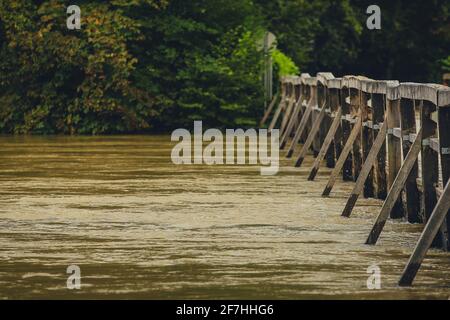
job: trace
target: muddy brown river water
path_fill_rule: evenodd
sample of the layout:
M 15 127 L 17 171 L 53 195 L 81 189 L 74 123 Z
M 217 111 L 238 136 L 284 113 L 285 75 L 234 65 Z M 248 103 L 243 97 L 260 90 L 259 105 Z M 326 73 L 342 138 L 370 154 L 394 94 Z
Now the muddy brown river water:
M 340 213 L 354 183 L 338 182 L 330 198 L 320 198 L 330 169 L 321 170 L 316 182 L 307 182 L 305 178 L 313 158 L 307 158 L 302 169 L 291 168 L 290 161 L 282 161 L 283 167 L 277 176 L 261 176 L 258 166 L 176 166 L 170 161 L 171 144 L 169 136 L 112 136 L 108 137 L 0 137 L 0 299 L 79 298 L 197 299 L 223 298 L 236 299 L 329 299 L 334 298 L 369 299 L 450 298 L 450 255 L 437 250 L 430 250 L 412 288 L 398 288 L 396 283 L 422 228 L 399 221 L 389 221 L 377 246 L 368 246 L 363 244 L 381 205 L 381 201 L 361 199 L 350 218 L 341 218 Z M 81 270 L 81 290 L 69 290 L 66 286 L 68 265 L 78 265 Z M 381 290 L 367 289 L 368 266 L 377 265 L 381 271 Z

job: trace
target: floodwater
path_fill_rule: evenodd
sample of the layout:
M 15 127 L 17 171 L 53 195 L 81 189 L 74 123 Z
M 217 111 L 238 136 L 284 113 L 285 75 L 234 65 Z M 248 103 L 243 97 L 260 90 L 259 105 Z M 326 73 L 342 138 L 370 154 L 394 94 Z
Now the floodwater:
M 437 250 L 430 250 L 412 288 L 399 288 L 396 284 L 423 226 L 389 220 L 377 246 L 368 246 L 363 244 L 381 205 L 381 201 L 361 199 L 350 218 L 341 218 L 340 213 L 353 184 L 338 181 L 330 198 L 320 198 L 330 169 L 321 170 L 316 182 L 307 182 L 305 178 L 313 158 L 308 158 L 301 169 L 292 168 L 289 161 L 283 160 L 283 167 L 277 176 L 261 176 L 258 166 L 175 166 L 170 159 L 172 144 L 168 136 L 112 136 L 108 137 L 0 137 L 0 299 L 78 298 L 199 299 L 219 298 L 240 299 L 343 299 L 396 299 L 427 298 L 448 299 L 450 295 L 450 255 Z M 66 286 L 68 265 L 78 265 L 81 271 L 81 290 L 69 290 Z M 381 290 L 367 289 L 368 268 L 374 264 L 380 268 Z

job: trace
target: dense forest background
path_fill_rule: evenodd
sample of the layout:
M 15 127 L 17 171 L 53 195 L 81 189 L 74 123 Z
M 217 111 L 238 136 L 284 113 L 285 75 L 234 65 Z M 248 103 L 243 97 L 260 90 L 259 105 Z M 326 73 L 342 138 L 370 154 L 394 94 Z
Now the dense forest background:
M 206 127 L 252 127 L 263 111 L 261 38 L 268 29 L 278 37 L 277 50 L 272 52 L 275 61 L 276 77 L 288 73 L 329 71 L 338 76 L 346 74 L 361 74 L 378 79 L 397 79 L 402 81 L 441 82 L 442 72 L 450 72 L 450 0 L 376 0 L 382 11 L 382 30 L 366 29 L 366 8 L 375 1 L 354 0 L 163 0 L 59 1 L 1 0 L 0 5 L 0 133 L 69 134 L 92 134 L 132 132 L 159 132 L 178 127 L 191 127 L 193 119 L 202 119 Z M 82 29 L 71 31 L 66 28 L 66 7 L 74 3 L 81 7 Z

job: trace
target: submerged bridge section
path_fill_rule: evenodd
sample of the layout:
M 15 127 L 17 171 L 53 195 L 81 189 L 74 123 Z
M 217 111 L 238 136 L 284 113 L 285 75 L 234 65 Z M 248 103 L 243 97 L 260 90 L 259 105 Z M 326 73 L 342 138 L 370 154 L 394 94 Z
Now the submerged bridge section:
M 308 177 L 312 182 L 323 164 L 333 169 L 321 196 L 330 196 L 339 174 L 346 181 L 354 181 L 355 185 L 341 214 L 349 218 L 359 197 L 371 197 L 385 200 L 366 241 L 366 245 L 375 245 L 388 218 L 405 220 L 411 223 L 422 223 L 425 227 L 399 280 L 401 286 L 411 286 L 430 246 L 437 247 L 449 252 L 450 248 L 450 100 L 450 87 L 435 84 L 403 83 L 396 81 L 379 81 L 360 76 L 345 76 L 337 79 L 330 73 L 318 73 L 314 78 L 306 73 L 299 76 L 283 78 L 281 82 L 281 95 L 276 96 L 265 112 L 260 127 L 269 122 L 269 130 L 280 129 L 280 149 L 286 150 L 286 158 L 292 158 L 292 166 L 301 167 L 307 153 L 312 150 L 315 158 Z

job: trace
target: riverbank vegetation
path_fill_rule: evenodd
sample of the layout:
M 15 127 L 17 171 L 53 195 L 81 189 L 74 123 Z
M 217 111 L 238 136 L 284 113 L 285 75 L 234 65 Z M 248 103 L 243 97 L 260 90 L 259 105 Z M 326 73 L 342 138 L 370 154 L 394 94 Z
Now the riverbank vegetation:
M 271 51 L 276 68 L 275 81 L 281 75 L 300 72 L 330 71 L 336 74 L 362 74 L 379 79 L 396 79 L 404 81 L 438 82 L 442 73 L 448 66 L 450 36 L 449 13 L 450 3 L 444 0 L 420 1 L 395 1 L 381 0 L 377 3 L 382 9 L 382 29 L 373 31 L 365 29 L 366 9 L 372 2 L 363 0 L 195 0 L 151 0 L 75 1 L 81 8 L 81 30 L 68 30 L 66 26 L 66 1 L 56 0 L 39 1 L 19 0 L 0 2 L 0 133 L 69 134 L 89 134 L 151 132 L 161 132 L 180 127 L 191 127 L 193 120 L 202 120 L 205 125 L 213 127 L 247 127 L 255 125 L 263 110 L 262 61 L 261 40 L 268 29 L 277 36 L 277 50 Z

